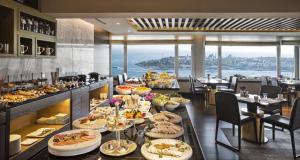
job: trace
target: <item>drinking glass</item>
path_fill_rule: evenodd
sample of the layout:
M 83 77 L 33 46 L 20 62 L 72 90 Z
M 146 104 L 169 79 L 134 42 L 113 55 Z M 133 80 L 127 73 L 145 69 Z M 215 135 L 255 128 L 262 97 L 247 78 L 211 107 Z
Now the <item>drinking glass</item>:
M 267 93 L 263 93 L 263 99 L 267 99 L 268 98 L 268 94 Z

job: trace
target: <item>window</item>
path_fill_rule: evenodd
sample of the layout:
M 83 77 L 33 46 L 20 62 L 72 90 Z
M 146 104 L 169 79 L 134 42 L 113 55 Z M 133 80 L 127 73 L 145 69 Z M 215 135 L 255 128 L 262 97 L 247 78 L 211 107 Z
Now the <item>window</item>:
M 192 66 L 191 63 L 191 44 L 179 44 L 178 47 L 178 60 L 179 64 L 178 73 L 179 74 L 178 77 L 189 77 L 187 76 L 191 75 Z
M 123 74 L 124 72 L 124 51 L 123 53 L 124 45 L 122 44 L 113 44 L 111 48 L 112 57 L 111 62 L 112 60 L 112 75 L 114 75 L 114 76 L 119 74 Z
M 127 51 L 128 57 L 128 74 L 129 76 L 140 77 L 148 70 L 163 72 L 175 73 L 174 69 L 175 67 L 174 59 L 175 55 L 175 45 L 170 44 L 172 45 L 167 44 L 169 45 L 128 45 L 127 50 L 128 48 L 128 53 Z
M 294 46 L 283 45 L 282 47 L 281 45 L 281 75 L 285 76 L 286 77 L 294 78 L 294 64 L 295 66 L 294 57 Z
M 275 77 L 277 76 L 276 67 L 276 47 L 274 46 L 223 46 L 222 49 L 222 78 L 227 78 L 232 75 L 238 74 L 249 77 L 270 76 Z
M 205 46 L 205 74 L 210 74 L 211 77 L 217 77 L 218 63 L 218 47 L 216 46 Z

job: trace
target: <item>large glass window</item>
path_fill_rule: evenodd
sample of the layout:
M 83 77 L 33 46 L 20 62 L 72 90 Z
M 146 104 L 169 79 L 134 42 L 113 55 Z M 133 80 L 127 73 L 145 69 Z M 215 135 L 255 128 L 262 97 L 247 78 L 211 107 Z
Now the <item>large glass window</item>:
M 179 64 L 178 73 L 179 74 L 178 77 L 189 77 L 187 76 L 191 75 L 192 66 L 191 63 L 191 44 L 179 44 L 178 47 L 178 60 Z
M 128 57 L 128 75 L 131 76 L 139 77 L 143 75 L 147 70 L 162 72 L 175 73 L 175 60 L 174 62 L 175 56 L 175 45 L 165 44 L 162 44 L 158 45 L 128 45 L 127 47 L 128 53 L 127 51 Z
M 205 46 L 205 74 L 210 74 L 211 77 L 217 77 L 218 63 L 218 47 L 216 46 Z
M 281 45 L 281 75 L 285 76 L 286 77 L 294 78 L 294 68 L 295 64 L 294 59 L 294 46 L 283 45 L 282 47 Z
M 112 64 L 112 75 L 114 75 L 123 74 L 124 72 L 124 45 L 122 44 L 113 44 L 111 48 L 112 60 L 111 58 Z
M 276 77 L 277 76 L 276 67 L 276 47 L 274 46 L 223 46 L 222 49 L 222 77 L 224 78 L 228 78 L 229 76 L 238 74 L 249 77 L 268 76 Z

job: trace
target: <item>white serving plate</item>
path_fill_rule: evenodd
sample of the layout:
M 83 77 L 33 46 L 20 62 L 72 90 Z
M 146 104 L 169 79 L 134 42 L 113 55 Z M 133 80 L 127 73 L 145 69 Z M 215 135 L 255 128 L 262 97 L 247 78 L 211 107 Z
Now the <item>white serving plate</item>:
M 53 137 L 49 139 L 48 144 L 48 152 L 56 156 L 64 156 L 62 157 L 74 156 L 84 154 L 94 150 L 100 146 L 101 142 L 101 135 L 98 131 L 94 130 L 84 129 L 74 129 L 76 130 L 72 130 L 60 133 L 61 134 L 67 134 L 74 133 L 82 131 L 89 131 L 91 135 L 92 134 L 96 135 L 95 139 L 91 140 L 76 144 L 71 145 L 59 146 L 54 146 L 53 143 Z
M 176 123 L 180 123 L 182 121 L 182 117 L 176 114 L 178 117 L 177 119 L 173 119 L 170 121 L 167 122 Z M 153 116 L 149 117 L 149 120 L 152 122 L 162 122 L 160 121 L 156 121 L 154 118 L 156 114 L 160 114 L 158 113 L 154 114 Z M 174 112 L 173 114 L 175 114 Z
M 129 140 L 127 140 L 131 142 L 131 146 L 130 146 L 128 151 L 123 153 L 114 153 L 110 151 L 105 150 L 104 147 L 104 146 L 108 144 L 117 141 L 115 140 L 110 140 L 112 141 L 105 142 L 105 143 L 101 145 L 100 150 L 103 154 L 115 157 L 119 157 L 122 156 L 127 155 L 133 152 L 137 149 L 137 144 L 134 142 Z M 126 141 L 122 139 L 121 139 L 121 141 Z
M 184 132 L 183 127 L 178 133 L 174 134 L 169 134 L 157 133 L 149 132 L 147 131 L 147 127 L 145 127 L 145 135 L 152 138 L 169 138 L 171 139 L 176 138 L 182 136 Z
M 191 157 L 193 153 L 192 148 L 188 145 L 189 146 L 189 150 L 186 150 L 182 156 L 177 158 L 178 157 L 165 156 L 164 154 L 164 156 L 160 158 L 158 154 L 154 154 L 149 152 L 148 151 L 145 143 L 141 148 L 141 152 L 144 157 L 148 160 L 187 160 Z M 173 139 L 156 139 L 151 141 L 151 144 L 155 145 L 156 144 L 166 143 L 167 144 L 175 144 L 182 141 L 177 140 Z
M 84 118 L 79 118 L 81 119 L 78 119 L 72 122 L 74 123 L 72 123 L 73 127 L 74 127 L 78 129 L 90 129 L 97 130 L 102 133 L 102 132 L 106 132 L 108 130 L 107 127 L 106 123 L 106 119 L 97 119 L 95 123 L 96 124 L 80 124 L 80 120 Z

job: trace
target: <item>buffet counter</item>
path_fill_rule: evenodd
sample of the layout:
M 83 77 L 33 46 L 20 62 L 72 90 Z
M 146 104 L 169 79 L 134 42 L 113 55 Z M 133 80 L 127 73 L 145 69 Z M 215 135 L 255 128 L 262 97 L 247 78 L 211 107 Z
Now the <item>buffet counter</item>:
M 45 94 L 32 99 L 28 99 L 22 102 L 16 103 L 1 104 L 0 111 L 0 133 L 1 137 L 0 146 L 0 159 L 6 160 L 8 159 L 12 160 L 17 159 L 29 159 L 45 148 L 47 148 L 48 140 L 54 135 L 72 128 L 71 122 L 75 119 L 88 115 L 90 111 L 90 102 L 91 98 L 100 98 L 99 93 L 105 93 L 108 99 L 112 94 L 112 78 L 108 78 L 100 81 L 70 89 L 67 89 Z M 98 96 L 94 95 L 98 93 Z M 22 145 L 19 143 L 23 142 Z
M 182 141 L 188 144 L 192 147 L 193 151 L 193 156 L 189 159 L 195 160 L 199 160 L 203 159 L 202 151 L 199 147 L 196 136 L 185 106 L 182 106 L 173 111 L 173 113 L 177 114 L 182 117 L 182 121 L 178 124 L 184 128 L 184 134 L 181 136 L 177 138 L 177 139 Z M 126 160 L 139 159 L 146 159 L 142 156 L 141 152 L 141 148 L 142 146 L 145 142 L 144 128 L 150 123 L 148 119 L 144 124 L 138 125 L 136 126 L 137 130 L 137 137 L 135 138 L 131 138 L 130 136 L 133 129 L 133 128 L 128 129 L 126 132 L 122 132 L 121 134 L 121 138 L 126 139 L 128 139 L 134 141 L 137 145 L 137 149 L 132 153 L 128 155 L 120 157 L 122 159 Z M 98 148 L 89 153 L 77 156 L 69 157 L 58 157 L 50 154 L 47 149 L 45 149 L 33 158 L 34 159 L 39 160 L 37 159 L 54 160 L 62 160 L 66 159 L 79 160 L 86 159 L 93 160 L 97 160 L 101 157 L 101 160 L 109 160 L 120 159 L 119 157 L 113 157 L 105 155 L 100 152 L 99 147 Z M 115 138 L 115 133 L 113 132 L 105 132 L 103 133 L 102 134 L 102 143 L 104 143 Z M 156 109 L 152 107 L 151 111 L 153 115 L 154 114 L 158 111 Z

